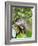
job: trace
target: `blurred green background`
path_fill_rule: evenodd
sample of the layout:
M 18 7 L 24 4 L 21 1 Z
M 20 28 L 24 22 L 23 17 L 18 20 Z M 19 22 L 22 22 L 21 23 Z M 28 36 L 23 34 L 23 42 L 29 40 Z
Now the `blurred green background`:
M 15 37 L 18 38 L 23 38 L 30 37 L 31 39 L 32 35 L 32 8 L 19 8 L 15 7 L 14 11 L 15 9 L 15 15 L 12 21 L 12 26 L 14 24 L 15 25 L 16 20 L 21 19 L 21 18 L 25 20 L 23 21 L 26 21 L 28 25 L 29 29 L 28 28 L 26 33 L 20 33 Z M 19 31 L 19 28 L 18 30 L 19 26 L 16 30 Z M 17 27 L 16 25 L 15 29 Z

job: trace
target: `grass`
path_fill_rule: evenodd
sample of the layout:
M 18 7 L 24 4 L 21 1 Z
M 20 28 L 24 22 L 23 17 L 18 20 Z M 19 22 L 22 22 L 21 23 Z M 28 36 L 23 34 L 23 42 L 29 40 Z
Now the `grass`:
M 20 38 L 18 39 L 23 38 L 30 37 L 28 38 L 32 37 L 32 31 L 29 30 L 29 32 L 28 30 L 26 34 L 21 33 L 16 36 L 16 38 Z

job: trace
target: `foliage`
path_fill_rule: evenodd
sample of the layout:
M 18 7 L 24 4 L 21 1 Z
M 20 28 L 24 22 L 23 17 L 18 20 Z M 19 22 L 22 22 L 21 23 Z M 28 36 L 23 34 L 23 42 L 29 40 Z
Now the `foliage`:
M 21 33 L 17 35 L 17 38 L 25 38 L 26 36 L 26 34 Z
M 32 16 L 32 12 L 31 8 L 16 8 L 15 11 L 16 11 L 15 14 L 16 12 L 15 19 L 15 20 L 19 18 L 23 18 L 28 20 L 29 21 L 30 21 Z
M 31 26 L 32 26 L 32 8 L 17 8 L 16 6 L 15 11 L 14 21 L 13 19 L 14 25 L 17 20 L 22 18 L 23 19 Z M 21 33 L 16 36 L 17 38 L 21 38 L 30 37 L 32 36 L 32 30 L 30 29 L 29 28 L 26 34 Z M 17 30 L 19 29 L 18 27 Z

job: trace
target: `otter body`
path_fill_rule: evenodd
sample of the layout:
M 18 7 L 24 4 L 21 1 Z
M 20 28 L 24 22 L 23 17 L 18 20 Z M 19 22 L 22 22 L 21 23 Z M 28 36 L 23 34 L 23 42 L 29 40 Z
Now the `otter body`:
M 13 26 L 15 34 L 15 38 L 18 34 L 22 33 L 26 34 L 26 32 L 28 28 L 27 23 L 22 19 L 20 19 L 15 22 L 16 27 L 14 26 Z M 14 33 L 13 34 L 14 36 Z

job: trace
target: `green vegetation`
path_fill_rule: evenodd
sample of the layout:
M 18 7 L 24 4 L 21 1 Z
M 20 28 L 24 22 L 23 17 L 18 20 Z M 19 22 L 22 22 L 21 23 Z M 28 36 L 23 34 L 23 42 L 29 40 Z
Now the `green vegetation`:
M 17 35 L 17 38 L 25 38 L 26 36 L 26 34 L 21 33 Z
M 16 26 L 16 21 L 20 19 L 23 19 L 26 23 L 27 21 L 27 24 L 29 28 L 30 29 L 25 29 L 27 30 L 23 29 L 27 32 L 25 33 L 22 32 L 21 33 L 22 28 L 21 31 L 19 27 L 21 26 L 18 27 L 18 25 L 15 27 L 16 29 L 15 28 L 16 32 L 20 32 L 20 33 L 17 34 L 16 38 L 22 38 L 31 37 L 32 35 L 32 8 L 15 8 L 15 14 L 12 24 L 13 22 Z

